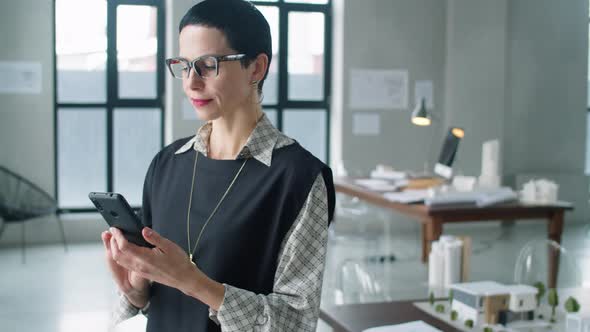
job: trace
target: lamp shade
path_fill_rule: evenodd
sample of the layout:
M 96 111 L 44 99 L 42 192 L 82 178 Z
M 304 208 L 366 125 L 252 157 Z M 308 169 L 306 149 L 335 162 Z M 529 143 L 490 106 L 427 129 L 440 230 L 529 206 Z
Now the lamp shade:
M 413 111 L 411 116 L 411 120 L 414 125 L 423 126 L 429 126 L 431 123 L 431 119 L 429 114 L 426 108 L 426 102 L 425 98 L 422 98 L 420 104 L 416 106 L 416 107 Z
M 455 137 L 459 138 L 463 138 L 465 134 L 464 130 L 462 128 L 458 127 L 453 127 L 451 128 L 451 132 Z

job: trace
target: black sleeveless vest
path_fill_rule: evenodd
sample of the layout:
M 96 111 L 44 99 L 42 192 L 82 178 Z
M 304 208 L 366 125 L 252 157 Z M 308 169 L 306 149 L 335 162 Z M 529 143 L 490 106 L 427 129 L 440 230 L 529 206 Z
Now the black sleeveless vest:
M 329 222 L 333 217 L 335 196 L 331 169 L 298 144 L 293 144 L 274 150 L 270 168 L 251 157 L 231 190 L 206 228 L 193 258 L 201 270 L 213 280 L 260 294 L 268 294 L 272 292 L 278 257 L 281 244 L 299 213 L 317 176 L 322 173 L 328 194 Z M 143 219 L 145 225 L 149 226 L 184 249 L 187 249 L 186 219 L 191 183 L 193 164 L 196 151 L 192 149 L 186 153 L 175 155 L 175 151 L 187 142 L 187 138 L 177 141 L 158 153 L 150 165 L 144 186 Z M 152 286 L 147 331 L 209 332 L 222 330 L 208 316 L 208 306 L 176 289 L 155 282 Z M 191 213 L 191 241 L 195 241 L 202 226 L 226 190 L 244 160 L 213 160 L 199 153 Z

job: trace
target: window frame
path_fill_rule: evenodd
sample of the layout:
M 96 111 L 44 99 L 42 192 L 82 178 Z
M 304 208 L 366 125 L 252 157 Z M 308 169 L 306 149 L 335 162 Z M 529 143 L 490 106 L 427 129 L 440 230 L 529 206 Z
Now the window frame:
M 105 0 L 107 8 L 106 34 L 107 40 L 106 81 L 105 79 L 106 101 L 101 103 L 58 102 L 58 77 L 56 43 L 57 39 L 56 32 L 56 3 L 53 4 L 53 58 L 54 114 L 54 180 L 55 186 L 54 195 L 58 203 L 57 214 L 68 213 L 74 213 L 97 212 L 88 201 L 88 207 L 82 208 L 77 208 L 62 206 L 59 201 L 59 148 L 58 144 L 59 112 L 75 111 L 75 109 L 88 109 L 101 108 L 105 109 L 106 123 L 106 191 L 113 192 L 114 182 L 114 148 L 113 144 L 114 110 L 118 109 L 153 108 L 160 110 L 160 149 L 164 144 L 165 115 L 164 110 L 165 86 L 165 14 L 165 0 Z M 119 98 L 119 78 L 117 52 L 117 7 L 120 5 L 152 6 L 157 8 L 157 15 L 156 19 L 157 25 L 156 80 L 156 98 Z
M 332 0 L 327 0 L 327 4 L 315 4 L 288 2 L 284 0 L 270 1 L 256 1 L 254 0 L 250 2 L 257 6 L 264 7 L 278 8 L 279 14 L 279 41 L 278 39 L 279 48 L 278 59 L 273 59 L 273 61 L 278 61 L 278 69 L 277 76 L 278 80 L 277 95 L 277 103 L 269 104 L 262 103 L 263 110 L 271 110 L 276 111 L 277 121 L 277 128 L 283 132 L 283 114 L 287 108 L 290 112 L 303 111 L 312 111 L 325 112 L 326 116 L 325 142 L 326 142 L 325 156 L 316 156 L 323 159 L 329 164 L 330 159 L 330 125 L 331 115 L 330 104 L 331 94 L 332 56 Z M 318 101 L 302 100 L 289 100 L 288 96 L 289 88 L 288 56 L 289 50 L 289 12 L 315 13 L 313 12 L 324 14 L 324 25 L 323 92 L 322 99 Z

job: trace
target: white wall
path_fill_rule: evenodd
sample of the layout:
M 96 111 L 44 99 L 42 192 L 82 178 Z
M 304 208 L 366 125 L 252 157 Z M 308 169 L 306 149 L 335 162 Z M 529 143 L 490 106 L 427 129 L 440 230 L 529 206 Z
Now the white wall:
M 421 170 L 427 158 L 434 131 L 440 136 L 440 127 L 423 128 L 414 126 L 410 123 L 410 113 L 414 106 L 413 89 L 410 89 L 408 109 L 377 111 L 368 109 L 359 111 L 379 114 L 381 121 L 381 134 L 377 136 L 352 136 L 352 120 L 354 112 L 350 109 L 348 103 L 350 72 L 352 68 L 369 69 L 399 69 L 408 70 L 410 86 L 417 80 L 434 80 L 435 112 L 439 118 L 445 119 L 443 94 L 444 78 L 446 1 L 434 0 L 404 0 L 388 1 L 370 0 L 366 1 L 344 0 L 334 5 L 343 8 L 343 27 L 336 25 L 334 30 L 343 29 L 342 40 L 335 41 L 335 53 L 341 52 L 342 59 L 334 62 L 334 77 L 339 78 L 334 85 L 332 112 L 336 118 L 341 118 L 342 159 L 345 167 L 351 171 L 367 172 L 380 162 L 390 164 L 401 169 L 416 169 Z M 431 150 L 436 152 L 438 145 Z
M 29 61 L 41 63 L 42 69 L 41 93 L 21 95 L 17 94 L 0 94 L 0 164 L 21 174 L 31 180 L 49 193 L 53 194 L 55 188 L 54 173 L 54 115 L 53 106 L 54 102 L 53 73 L 53 38 L 51 32 L 53 28 L 53 1 L 25 0 L 21 1 L 0 1 L 0 40 L 2 44 L 0 51 L 0 61 Z
M 21 174 L 35 183 L 52 195 L 55 189 L 54 170 L 55 165 L 54 152 L 54 139 L 53 34 L 53 0 L 24 0 L 22 1 L 0 1 L 0 39 L 3 43 L 0 53 L 0 61 L 35 61 L 41 63 L 43 72 L 42 91 L 41 95 L 12 95 L 0 94 L 0 163 Z M 173 81 L 166 71 L 165 144 L 169 144 L 175 139 L 193 134 L 200 124 L 199 121 L 183 120 L 180 103 L 184 96 L 179 82 Z M 75 214 L 62 216 L 68 241 L 73 242 L 99 240 L 100 233 L 105 227 L 104 221 L 96 214 Z M 196 1 L 182 0 L 167 0 L 166 21 L 171 23 L 166 26 L 166 57 L 176 55 L 178 47 L 178 24 L 182 16 Z M 59 230 L 54 217 L 32 220 L 26 223 L 27 243 L 33 244 L 57 242 L 61 240 Z M 0 238 L 0 246 L 12 245 L 21 242 L 21 225 L 9 224 Z
M 461 145 L 456 166 L 466 174 L 479 174 L 481 166 L 481 144 L 487 140 L 497 138 L 501 141 L 504 182 L 521 189 L 522 183 L 532 178 L 546 177 L 560 184 L 560 199 L 574 202 L 577 210 L 566 218 L 571 221 L 585 221 L 588 210 L 588 183 L 584 171 L 585 163 L 588 26 L 588 2 L 584 0 L 561 2 L 549 0 L 500 0 L 496 1 L 476 0 L 448 0 L 447 74 L 446 93 L 447 125 L 459 125 L 466 128 L 466 136 Z
M 588 210 L 588 182 L 584 172 L 586 129 L 586 107 L 588 43 L 588 5 L 586 0 L 558 1 L 534 0 L 361 1 L 343 0 L 336 3 L 343 7 L 344 26 L 335 25 L 335 31 L 343 30 L 341 51 L 343 59 L 335 61 L 334 78 L 342 78 L 334 87 L 333 114 L 342 121 L 341 132 L 333 135 L 333 142 L 343 141 L 340 146 L 333 146 L 333 156 L 341 155 L 346 167 L 366 172 L 380 161 L 401 169 L 420 169 L 427 158 L 429 135 L 434 128 L 433 151 L 429 157 L 432 162 L 440 148 L 443 130 L 450 126 L 464 126 L 466 135 L 460 146 L 455 167 L 458 172 L 468 175 L 479 175 L 481 168 L 481 144 L 486 140 L 498 138 L 502 146 L 504 183 L 520 188 L 523 182 L 533 177 L 546 177 L 560 184 L 560 199 L 574 202 L 577 210 L 565 218 L 570 221 L 585 221 Z M 435 86 L 435 111 L 443 121 L 427 129 L 411 126 L 408 119 L 410 110 L 376 112 L 381 115 L 381 136 L 361 137 L 352 135 L 352 112 L 347 105 L 349 70 L 357 67 L 387 69 L 409 69 L 411 90 L 415 79 L 434 79 Z
M 334 0 L 334 80 L 332 98 L 332 162 L 342 158 L 350 169 L 367 171 L 380 161 L 400 168 L 421 169 L 428 156 L 429 143 L 434 142 L 432 160 L 438 151 L 443 128 L 451 124 L 465 127 L 467 135 L 460 148 L 456 166 L 467 174 L 479 174 L 481 141 L 496 137 L 502 140 L 504 151 L 503 165 L 506 182 L 518 184 L 532 176 L 544 176 L 560 182 L 562 198 L 576 202 L 576 214 L 567 220 L 585 221 L 588 193 L 587 179 L 583 176 L 586 130 L 587 17 L 588 9 L 586 0 L 555 1 L 551 0 L 398 0 L 385 1 Z M 38 95 L 0 95 L 0 163 L 16 170 L 49 192 L 54 192 L 53 95 L 53 31 L 52 1 L 46 0 L 0 1 L 1 61 L 23 60 L 41 62 L 43 70 L 42 93 Z M 380 111 L 382 134 L 376 137 L 351 135 L 353 111 L 348 108 L 349 72 L 350 68 L 409 69 L 411 87 L 415 80 L 433 79 L 435 87 L 435 111 L 443 122 L 436 128 L 419 128 L 409 123 L 410 108 L 404 111 Z M 166 142 L 193 134 L 201 122 L 183 119 L 181 104 L 184 97 L 179 83 L 168 77 L 166 87 Z M 166 57 L 177 54 L 177 29 L 180 18 L 195 1 L 167 0 L 167 38 Z M 70 240 L 95 238 L 103 226 L 101 221 L 93 218 L 66 218 L 66 231 Z M 59 240 L 56 224 L 39 221 L 30 223 L 28 229 L 32 241 L 46 242 Z M 0 244 L 19 241 L 19 227 L 9 227 L 1 240 Z M 400 227 L 413 227 L 409 221 Z M 414 100 L 412 88 L 408 100 Z
M 0 40 L 2 44 L 0 51 L 0 61 L 29 61 L 41 63 L 42 70 L 41 93 L 24 95 L 14 94 L 0 94 L 0 164 L 26 177 L 52 195 L 55 189 L 54 135 L 53 38 L 53 0 L 24 0 L 22 1 L 0 1 Z M 57 233 L 57 224 L 38 221 L 28 225 L 27 229 L 35 228 L 39 235 Z M 0 243 L 20 240 L 20 228 L 8 226 Z
M 166 69 L 166 117 L 165 140 L 165 145 L 172 143 L 174 140 L 195 134 L 197 129 L 204 123 L 195 117 L 187 118 L 183 115 L 183 103 L 186 99 L 182 89 L 181 81 L 172 77 Z M 200 1 L 190 0 L 166 0 L 166 20 L 167 24 L 166 29 L 166 57 L 178 56 L 178 28 L 180 21 L 189 8 Z

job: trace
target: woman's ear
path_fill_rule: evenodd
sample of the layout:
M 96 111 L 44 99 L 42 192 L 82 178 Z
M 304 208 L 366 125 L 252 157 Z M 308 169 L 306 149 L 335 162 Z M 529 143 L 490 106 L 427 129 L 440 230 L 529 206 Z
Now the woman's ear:
M 266 54 L 262 53 L 257 56 L 255 60 L 251 65 L 253 65 L 254 69 L 252 73 L 251 81 L 260 81 L 263 79 L 268 67 L 268 57 Z

